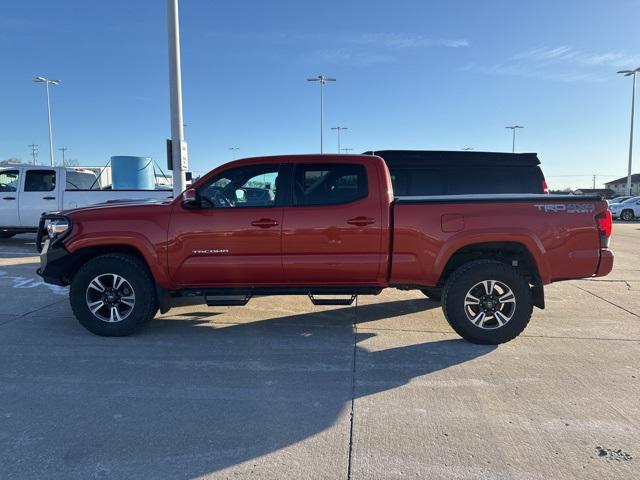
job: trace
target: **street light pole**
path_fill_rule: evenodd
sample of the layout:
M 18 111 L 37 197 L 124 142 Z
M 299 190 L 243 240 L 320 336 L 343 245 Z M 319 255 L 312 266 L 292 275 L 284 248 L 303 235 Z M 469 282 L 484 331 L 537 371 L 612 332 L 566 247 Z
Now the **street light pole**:
M 334 78 L 328 78 L 323 75 L 319 75 L 316 77 L 306 79 L 312 82 L 318 81 L 320 84 L 320 153 L 323 154 L 323 87 L 326 82 L 334 82 L 337 80 Z
M 234 160 L 237 158 L 237 152 L 239 151 L 239 147 L 229 147 L 228 150 L 232 151 L 233 156 Z
M 631 190 L 632 169 L 633 145 L 634 119 L 635 100 L 636 82 L 636 74 L 640 71 L 640 67 L 630 70 L 623 70 L 616 72 L 625 76 L 632 76 L 632 97 L 631 110 L 630 133 L 629 148 L 628 171 L 626 189 L 627 191 L 627 195 L 632 196 Z
M 179 15 L 178 0 L 167 0 L 169 60 L 170 99 L 171 121 L 171 133 L 173 184 L 173 194 L 175 199 L 186 188 L 185 173 L 188 168 L 188 158 L 187 145 L 184 138 L 184 125 L 182 103 L 181 69 L 180 50 Z
M 508 126 L 504 127 L 507 129 L 511 129 L 512 131 L 512 153 L 515 153 L 515 145 L 516 133 L 516 129 L 521 129 L 525 127 L 523 126 L 518 125 L 514 125 L 512 126 Z
M 34 82 L 39 83 L 45 83 L 45 87 L 47 100 L 48 124 L 49 140 L 49 144 L 50 162 L 51 166 L 54 166 L 54 155 L 53 151 L 52 130 L 51 112 L 50 99 L 49 84 L 58 85 L 60 82 L 60 80 L 51 80 L 41 76 L 37 76 L 34 80 Z
M 333 130 L 337 131 L 338 145 L 338 153 L 342 152 L 341 151 L 341 145 L 340 138 L 341 140 L 340 134 L 341 136 L 341 131 L 346 130 L 348 130 L 348 127 L 336 126 L 338 127 L 331 127 L 331 130 Z

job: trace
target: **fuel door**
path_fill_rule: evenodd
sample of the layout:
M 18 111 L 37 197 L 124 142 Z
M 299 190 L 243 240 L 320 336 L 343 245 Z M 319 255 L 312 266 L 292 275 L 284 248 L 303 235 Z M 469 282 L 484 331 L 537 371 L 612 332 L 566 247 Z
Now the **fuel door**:
M 461 214 L 445 214 L 441 216 L 441 228 L 443 232 L 458 232 L 463 230 L 465 226 L 464 221 L 464 216 Z

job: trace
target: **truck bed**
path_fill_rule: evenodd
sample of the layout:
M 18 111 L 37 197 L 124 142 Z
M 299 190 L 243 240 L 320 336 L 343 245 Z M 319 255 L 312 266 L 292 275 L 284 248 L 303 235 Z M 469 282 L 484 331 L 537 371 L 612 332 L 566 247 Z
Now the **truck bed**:
M 486 244 L 497 250 L 515 245 L 522 245 L 529 251 L 538 267 L 541 281 L 546 284 L 559 280 L 594 276 L 599 268 L 602 251 L 594 217 L 606 211 L 606 203 L 598 196 L 539 195 L 533 194 L 502 194 L 498 195 L 468 195 L 396 197 L 393 204 L 393 245 L 390 284 L 413 285 L 427 283 L 436 285 L 449 259 L 467 244 Z

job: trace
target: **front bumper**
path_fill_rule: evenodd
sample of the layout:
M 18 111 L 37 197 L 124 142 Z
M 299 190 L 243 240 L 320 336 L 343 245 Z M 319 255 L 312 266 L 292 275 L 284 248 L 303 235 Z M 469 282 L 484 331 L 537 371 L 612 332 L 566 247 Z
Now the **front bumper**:
M 37 272 L 43 279 L 47 283 L 63 286 L 67 286 L 69 283 L 65 275 L 71 262 L 70 261 L 71 254 L 66 249 L 60 240 L 56 240 L 52 243 L 47 239 L 40 254 L 40 267 Z
M 40 267 L 37 272 L 43 279 L 47 283 L 63 286 L 67 286 L 69 283 L 67 275 L 73 264 L 72 256 L 67 250 L 62 240 L 70 233 L 72 227 L 71 220 L 66 216 L 59 213 L 50 213 L 41 215 L 36 240 L 36 247 L 40 254 Z M 69 224 L 67 231 L 52 240 L 47 236 L 46 227 L 48 221 L 54 220 L 63 219 Z

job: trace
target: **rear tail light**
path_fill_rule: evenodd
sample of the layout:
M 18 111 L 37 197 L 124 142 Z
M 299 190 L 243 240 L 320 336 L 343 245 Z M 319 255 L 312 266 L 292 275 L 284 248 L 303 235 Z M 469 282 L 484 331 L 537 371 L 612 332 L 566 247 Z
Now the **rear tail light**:
M 601 213 L 596 216 L 596 220 L 599 232 L 600 233 L 601 247 L 606 248 L 609 246 L 609 241 L 612 231 L 612 216 L 611 211 L 607 210 Z
M 544 194 L 549 194 L 548 184 L 547 184 L 546 180 L 542 180 L 542 189 Z

